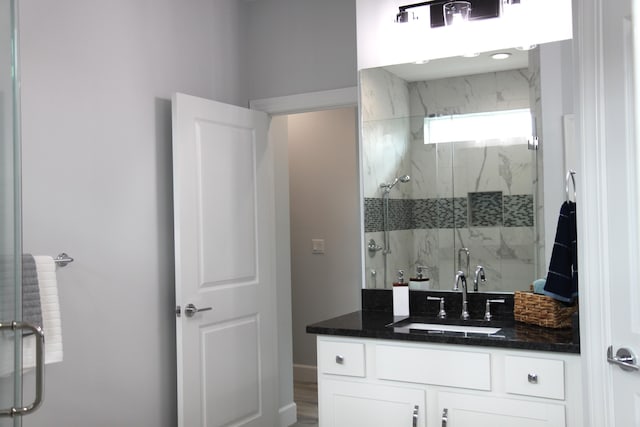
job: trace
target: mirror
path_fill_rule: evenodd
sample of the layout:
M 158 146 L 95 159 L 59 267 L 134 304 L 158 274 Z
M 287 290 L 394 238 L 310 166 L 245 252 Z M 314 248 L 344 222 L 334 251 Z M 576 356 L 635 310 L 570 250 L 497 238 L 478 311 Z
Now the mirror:
M 544 182 L 564 173 L 565 162 L 543 161 L 549 156 L 564 156 L 562 133 L 539 143 L 547 152 L 533 147 L 533 135 L 542 136 L 545 124 L 556 129 L 563 115 L 544 120 L 542 96 L 545 84 L 552 85 L 562 81 L 562 76 L 551 76 L 544 51 L 550 47 L 542 46 L 530 51 L 507 50 L 508 59 L 492 60 L 490 51 L 475 57 L 446 58 L 423 64 L 405 64 L 360 71 L 362 169 L 364 217 L 364 285 L 368 288 L 389 288 L 403 269 L 405 282 L 417 276 L 420 269 L 428 280 L 412 284 L 412 289 L 451 290 L 458 269 L 467 274 L 470 289 L 477 266 L 484 267 L 486 281 L 478 287 L 480 291 L 501 291 L 528 290 L 533 280 L 546 276 L 547 252 L 552 243 L 545 245 L 545 235 L 554 237 L 556 222 L 547 220 L 549 229 L 545 231 L 545 210 L 551 209 L 550 219 L 557 214 L 562 199 L 547 207 Z M 509 130 L 524 112 L 524 130 Z M 560 102 L 565 112 L 571 109 L 566 95 Z

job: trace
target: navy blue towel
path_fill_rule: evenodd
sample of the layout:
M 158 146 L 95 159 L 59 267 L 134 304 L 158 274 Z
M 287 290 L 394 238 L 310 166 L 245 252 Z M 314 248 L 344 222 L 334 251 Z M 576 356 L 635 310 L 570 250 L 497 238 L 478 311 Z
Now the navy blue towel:
M 576 203 L 569 201 L 563 203 L 560 212 L 557 228 L 554 246 L 552 252 L 546 284 L 544 288 L 544 294 L 566 303 L 573 303 L 578 294 L 577 238 L 576 211 Z

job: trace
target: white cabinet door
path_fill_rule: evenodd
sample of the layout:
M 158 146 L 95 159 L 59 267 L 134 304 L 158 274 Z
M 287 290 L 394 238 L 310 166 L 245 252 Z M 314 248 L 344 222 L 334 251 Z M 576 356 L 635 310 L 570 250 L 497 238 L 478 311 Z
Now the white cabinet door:
M 426 427 L 425 409 L 426 405 L 426 394 L 424 390 L 410 388 L 376 385 L 372 384 L 322 379 L 319 392 L 320 396 L 319 417 L 320 427 Z M 414 413 L 418 415 L 414 420 Z
M 565 427 L 565 409 L 563 405 L 532 402 L 522 400 L 480 396 L 467 394 L 442 392 L 437 395 L 438 403 L 438 417 L 429 417 L 434 425 L 441 425 L 443 427 Z

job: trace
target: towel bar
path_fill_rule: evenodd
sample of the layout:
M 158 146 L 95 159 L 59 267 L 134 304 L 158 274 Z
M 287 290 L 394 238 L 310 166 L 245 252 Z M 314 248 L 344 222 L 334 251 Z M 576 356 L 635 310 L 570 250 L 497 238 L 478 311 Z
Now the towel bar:
M 54 262 L 58 265 L 62 267 L 63 267 L 70 263 L 74 261 L 74 259 L 64 252 L 61 252 L 55 259 L 54 257 Z

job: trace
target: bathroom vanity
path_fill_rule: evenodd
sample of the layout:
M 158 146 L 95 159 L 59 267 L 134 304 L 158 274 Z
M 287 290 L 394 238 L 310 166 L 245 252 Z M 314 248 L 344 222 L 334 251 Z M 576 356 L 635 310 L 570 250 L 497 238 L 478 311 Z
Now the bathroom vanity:
M 321 427 L 365 426 L 472 427 L 514 427 L 529 426 L 582 427 L 581 390 L 579 344 L 570 330 L 553 330 L 507 321 L 495 323 L 500 329 L 495 334 L 411 329 L 389 325 L 401 320 L 390 312 L 363 310 L 311 325 L 306 330 L 317 335 L 319 418 Z M 439 323 L 431 316 L 415 319 Z

